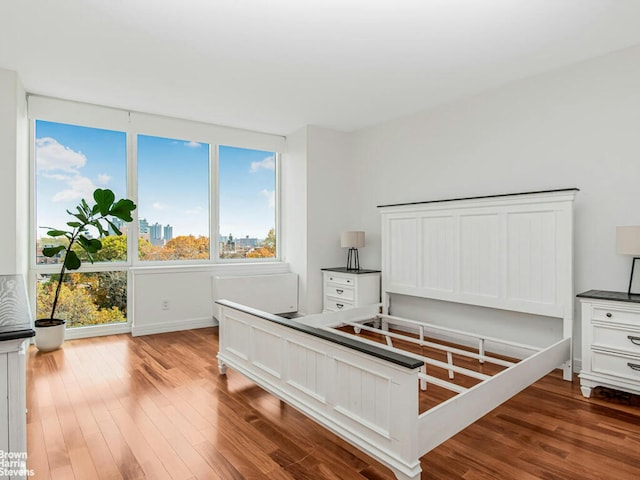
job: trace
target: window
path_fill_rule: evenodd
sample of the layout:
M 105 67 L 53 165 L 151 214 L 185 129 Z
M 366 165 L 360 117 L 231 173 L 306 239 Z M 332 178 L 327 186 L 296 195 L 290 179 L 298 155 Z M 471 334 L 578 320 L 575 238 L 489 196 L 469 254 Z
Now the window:
M 271 258 L 276 257 L 276 177 L 277 154 L 272 152 L 225 146 L 220 146 L 218 152 L 219 214 L 218 247 L 219 259 L 242 259 Z
M 66 240 L 62 237 L 52 238 L 45 234 L 50 227 L 65 228 L 68 221 L 72 220 L 66 210 L 75 211 L 75 206 L 84 198 L 91 200 L 93 192 L 98 187 L 111 189 L 118 198 L 126 197 L 126 169 L 127 165 L 126 144 L 126 133 L 43 121 L 36 121 L 35 136 L 36 206 L 35 210 L 36 230 L 36 264 L 44 264 L 59 263 L 60 257 L 47 258 L 42 255 L 42 247 L 57 245 Z M 99 261 L 126 261 L 126 241 L 124 241 L 125 249 L 105 250 L 100 257 Z
M 98 187 L 111 189 L 119 199 L 126 197 L 126 174 L 127 162 L 126 133 L 37 120 L 35 124 L 35 216 L 36 312 L 37 318 L 45 318 L 50 315 L 54 296 L 55 280 L 58 276 L 62 254 L 56 257 L 46 257 L 41 253 L 44 247 L 66 244 L 66 237 L 49 237 L 46 232 L 50 229 L 66 229 L 69 221 L 73 220 L 66 211 L 74 211 L 83 197 L 92 203 L 93 191 Z M 97 267 L 89 263 L 84 263 L 79 273 L 66 273 L 55 316 L 67 320 L 67 328 L 94 325 L 101 325 L 126 322 L 127 286 L 127 276 L 125 266 L 98 273 L 90 272 Z M 103 239 L 103 249 L 94 255 L 94 262 L 126 262 L 128 258 L 126 234 L 127 226 L 122 225 L 123 236 L 110 236 Z M 97 236 L 97 232 L 89 230 L 89 235 Z M 84 253 L 80 249 L 76 252 L 82 257 Z
M 71 328 L 119 323 L 125 323 L 127 319 L 127 275 L 125 271 L 109 271 L 93 273 L 77 273 L 65 274 L 65 281 L 62 285 L 55 317 L 67 320 L 66 328 Z M 52 307 L 55 288 L 57 284 L 53 275 L 39 274 L 36 279 L 36 318 L 45 318 L 49 317 Z
M 138 135 L 138 186 L 139 258 L 144 261 L 183 260 L 206 260 L 210 258 L 209 249 L 210 214 L 209 205 L 210 164 L 209 145 L 196 142 L 142 135 Z

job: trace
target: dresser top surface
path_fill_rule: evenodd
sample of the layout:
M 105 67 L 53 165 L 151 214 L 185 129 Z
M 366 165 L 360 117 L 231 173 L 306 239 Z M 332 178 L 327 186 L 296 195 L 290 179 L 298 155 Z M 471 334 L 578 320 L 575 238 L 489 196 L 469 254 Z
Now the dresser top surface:
M 381 270 L 362 269 L 356 270 L 352 269 L 348 269 L 345 267 L 333 267 L 329 268 L 322 268 L 321 271 L 326 271 L 340 273 L 345 273 L 357 275 L 366 274 L 377 273 L 381 273 Z
M 630 295 L 626 292 L 609 291 L 601 290 L 591 290 L 578 294 L 577 297 L 582 298 L 587 298 L 603 300 L 619 301 L 623 302 L 636 303 L 640 303 L 640 294 L 630 294 Z

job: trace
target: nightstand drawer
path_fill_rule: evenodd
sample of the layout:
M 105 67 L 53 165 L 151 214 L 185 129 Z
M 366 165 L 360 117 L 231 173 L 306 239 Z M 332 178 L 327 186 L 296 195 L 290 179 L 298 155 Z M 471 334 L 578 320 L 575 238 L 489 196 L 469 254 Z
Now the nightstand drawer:
M 593 325 L 593 346 L 608 349 L 613 349 L 631 353 L 640 356 L 640 331 L 636 331 L 620 328 L 611 327 L 604 325 Z
M 354 289 L 350 287 L 341 286 L 337 286 L 328 284 L 326 290 L 326 295 L 329 297 L 333 297 L 336 299 L 354 300 Z
M 327 282 L 339 285 L 348 286 L 353 286 L 355 282 L 353 278 L 346 277 L 332 274 L 331 274 L 327 276 Z
M 640 356 L 636 357 L 620 355 L 596 351 L 592 351 L 592 360 L 591 371 L 635 380 L 640 380 Z
M 325 300 L 325 310 L 333 311 L 337 311 L 352 308 L 353 306 L 352 302 L 330 299 L 329 298 Z
M 611 323 L 616 323 L 636 326 L 640 329 L 640 312 L 627 310 L 623 309 L 602 307 L 600 306 L 594 306 L 592 316 L 592 321 L 599 321 Z

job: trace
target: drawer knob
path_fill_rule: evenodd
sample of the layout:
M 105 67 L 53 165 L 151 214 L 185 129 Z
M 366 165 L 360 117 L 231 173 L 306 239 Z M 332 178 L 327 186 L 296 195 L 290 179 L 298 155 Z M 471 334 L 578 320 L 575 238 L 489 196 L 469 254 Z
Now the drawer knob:
M 338 309 L 342 309 L 344 306 L 345 305 L 341 304 L 337 303 L 336 305 Z
M 640 371 L 640 364 L 636 364 L 629 362 L 626 364 L 632 369 L 638 371 Z
M 347 283 L 351 283 L 351 280 L 347 280 Z
M 329 280 L 333 281 L 334 278 L 333 277 L 329 277 Z
M 632 343 L 636 345 L 640 345 L 640 337 L 630 335 L 627 337 L 631 342 Z
M 609 319 L 610 318 L 612 317 L 612 313 L 608 312 L 607 311 L 606 315 Z
M 341 289 L 340 289 L 336 289 L 336 292 L 337 294 L 341 294 L 345 291 Z

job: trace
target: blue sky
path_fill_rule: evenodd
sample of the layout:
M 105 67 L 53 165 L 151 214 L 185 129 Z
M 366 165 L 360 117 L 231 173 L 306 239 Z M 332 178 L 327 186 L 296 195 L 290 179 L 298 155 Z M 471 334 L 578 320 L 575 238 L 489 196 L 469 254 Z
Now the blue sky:
M 117 198 L 126 197 L 126 133 L 40 121 L 36 121 L 37 203 L 37 226 L 63 227 L 69 219 L 64 210 L 73 208 L 81 198 L 90 198 L 94 188 L 112 188 Z M 209 180 L 208 175 L 209 145 L 185 140 L 170 139 L 139 135 L 138 140 L 138 217 L 147 219 L 149 223 L 172 224 L 174 235 L 208 235 L 209 227 L 208 205 L 209 199 Z M 263 238 L 275 224 L 274 194 L 275 190 L 275 169 L 274 154 L 269 152 L 221 146 L 219 171 L 220 187 L 220 232 L 225 235 L 244 236 Z M 46 235 L 44 230 L 38 230 L 40 236 Z

